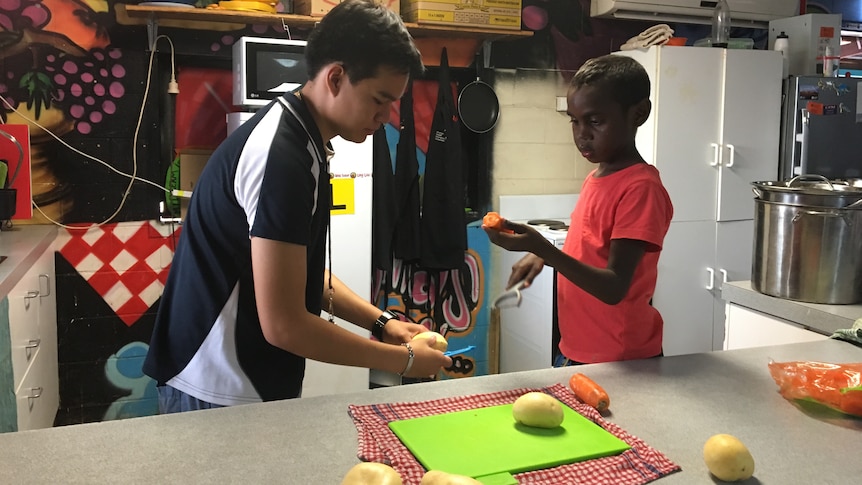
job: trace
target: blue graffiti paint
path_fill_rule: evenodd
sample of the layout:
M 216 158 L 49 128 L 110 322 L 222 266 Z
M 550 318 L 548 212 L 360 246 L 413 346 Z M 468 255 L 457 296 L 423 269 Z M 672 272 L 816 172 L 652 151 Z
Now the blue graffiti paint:
M 112 420 L 143 416 L 154 415 L 158 413 L 158 398 L 155 381 L 142 373 L 142 365 L 148 349 L 148 345 L 141 342 L 133 342 L 126 345 L 109 357 L 105 365 L 105 374 L 108 380 L 115 386 L 121 389 L 129 391 L 129 395 L 116 400 L 109 407 L 102 420 Z

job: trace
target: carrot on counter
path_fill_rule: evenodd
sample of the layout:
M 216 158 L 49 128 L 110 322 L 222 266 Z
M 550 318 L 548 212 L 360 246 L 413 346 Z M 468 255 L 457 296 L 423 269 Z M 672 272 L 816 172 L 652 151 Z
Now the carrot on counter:
M 495 212 L 488 212 L 483 218 L 483 225 L 489 228 L 499 231 L 509 233 L 515 233 L 511 230 L 504 227 L 505 219 L 499 213 Z
M 600 386 L 584 374 L 580 373 L 576 373 L 569 379 L 569 385 L 576 397 L 588 405 L 593 407 L 601 412 L 609 408 L 610 403 L 610 399 L 606 391 Z

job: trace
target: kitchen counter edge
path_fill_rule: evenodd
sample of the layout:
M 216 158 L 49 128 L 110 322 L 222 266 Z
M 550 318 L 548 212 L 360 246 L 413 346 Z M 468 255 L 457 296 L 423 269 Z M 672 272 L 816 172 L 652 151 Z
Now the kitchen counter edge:
M 57 225 L 23 225 L 0 231 L 0 255 L 8 257 L 0 265 L 0 298 L 6 296 L 15 286 L 39 258 L 42 253 L 52 245 L 58 234 Z

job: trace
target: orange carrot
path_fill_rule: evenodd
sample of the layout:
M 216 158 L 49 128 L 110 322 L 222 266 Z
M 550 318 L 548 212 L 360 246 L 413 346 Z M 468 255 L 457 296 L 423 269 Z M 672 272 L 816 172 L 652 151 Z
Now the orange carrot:
M 609 408 L 610 403 L 610 399 L 606 391 L 600 386 L 588 377 L 580 373 L 576 373 L 569 379 L 569 385 L 577 398 L 601 412 Z
M 483 226 L 499 231 L 509 233 L 515 233 L 512 230 L 505 228 L 505 219 L 499 213 L 495 212 L 488 212 L 483 218 Z

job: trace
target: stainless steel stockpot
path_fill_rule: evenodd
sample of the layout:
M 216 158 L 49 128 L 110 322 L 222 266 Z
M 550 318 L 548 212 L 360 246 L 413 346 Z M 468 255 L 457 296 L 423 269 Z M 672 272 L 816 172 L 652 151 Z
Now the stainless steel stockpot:
M 854 304 L 862 301 L 862 206 L 862 188 L 829 181 L 799 183 L 796 179 L 789 182 L 753 182 L 755 197 L 755 232 L 752 265 L 752 288 L 762 293 L 786 299 L 825 304 Z

